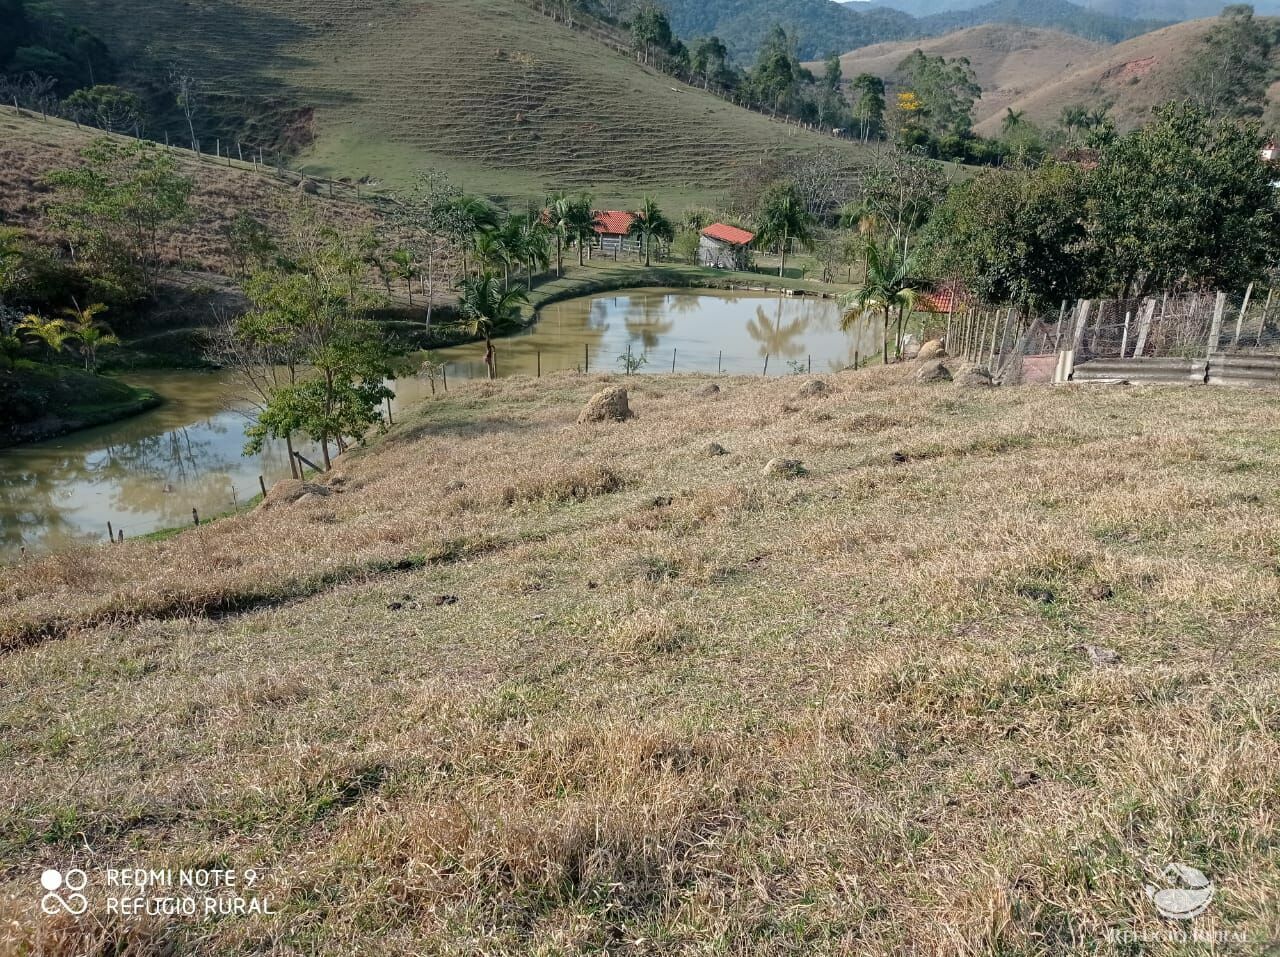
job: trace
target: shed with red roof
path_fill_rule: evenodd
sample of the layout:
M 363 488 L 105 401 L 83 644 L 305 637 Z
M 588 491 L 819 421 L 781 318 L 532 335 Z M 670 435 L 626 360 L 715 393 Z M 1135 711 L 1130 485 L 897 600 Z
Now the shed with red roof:
M 701 230 L 699 249 L 699 261 L 701 265 L 720 269 L 746 269 L 748 264 L 749 248 L 756 235 L 748 230 L 722 223 L 715 223 Z
M 616 251 L 623 248 L 636 217 L 632 212 L 612 210 L 594 211 L 596 240 L 597 248 Z

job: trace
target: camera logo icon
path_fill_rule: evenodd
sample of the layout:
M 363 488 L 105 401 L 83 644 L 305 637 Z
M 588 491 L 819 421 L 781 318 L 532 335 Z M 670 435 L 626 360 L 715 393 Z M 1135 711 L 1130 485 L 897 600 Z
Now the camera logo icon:
M 41 875 L 40 880 L 41 887 L 47 892 L 41 899 L 41 909 L 47 916 L 63 912 L 79 917 L 88 909 L 87 897 L 81 892 L 88 884 L 87 874 L 81 869 L 71 869 L 63 873 L 55 869 L 45 869 Z

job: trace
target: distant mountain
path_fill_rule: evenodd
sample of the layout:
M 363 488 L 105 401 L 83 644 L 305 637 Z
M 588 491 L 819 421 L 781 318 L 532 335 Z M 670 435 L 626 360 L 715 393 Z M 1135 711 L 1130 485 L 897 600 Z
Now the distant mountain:
M 936 36 L 959 29 L 993 23 L 1009 23 L 1060 30 L 1097 41 L 1115 43 L 1162 26 L 1161 22 L 1129 19 L 1076 5 L 1065 0 L 994 0 L 966 7 L 970 0 L 857 0 L 845 4 L 828 0 L 665 0 L 675 32 L 685 38 L 714 34 L 724 40 L 735 60 L 752 60 L 763 37 L 774 23 L 780 23 L 796 35 L 800 59 L 814 59 L 882 42 Z M 917 5 L 925 16 L 916 16 L 888 4 Z M 1104 0 L 1108 2 L 1150 3 L 1156 0 Z
M 847 5 L 827 0 L 665 0 L 673 28 L 680 37 L 687 38 L 714 34 L 723 40 L 736 60 L 743 62 L 754 58 L 757 48 L 769 29 L 777 22 L 797 34 L 800 59 L 812 59 L 874 43 L 923 35 L 915 17 L 889 7 L 862 3 Z
M 1064 0 L 993 0 L 969 9 L 938 13 L 917 20 L 928 35 L 936 35 L 963 28 L 993 23 L 1015 24 L 1060 30 L 1099 42 L 1119 42 L 1165 26 L 1168 21 L 1136 20 L 1091 10 Z
M 1077 0 L 1077 5 L 1095 13 L 1128 19 L 1173 22 L 1217 16 L 1230 0 Z M 883 6 L 898 10 L 919 18 L 941 14 L 972 10 L 983 5 L 983 0 L 847 0 L 846 5 L 856 9 Z M 1269 15 L 1280 14 L 1280 0 L 1256 0 L 1253 4 L 1257 13 Z

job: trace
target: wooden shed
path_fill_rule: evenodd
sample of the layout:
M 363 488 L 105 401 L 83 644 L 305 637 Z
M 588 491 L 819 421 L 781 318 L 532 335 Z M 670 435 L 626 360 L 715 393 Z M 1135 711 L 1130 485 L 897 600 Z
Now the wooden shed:
M 756 236 L 752 232 L 722 223 L 715 223 L 702 230 L 699 243 L 698 260 L 701 265 L 714 268 L 739 270 L 747 268 L 749 248 Z

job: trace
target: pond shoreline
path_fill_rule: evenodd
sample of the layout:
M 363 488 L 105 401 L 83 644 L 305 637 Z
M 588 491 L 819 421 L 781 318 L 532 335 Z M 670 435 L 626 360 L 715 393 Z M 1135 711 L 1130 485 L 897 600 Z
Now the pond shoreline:
M 7 370 L 0 381 L 12 395 L 14 404 L 38 410 L 41 414 L 26 421 L 7 421 L 0 428 L 0 450 L 12 449 L 138 416 L 162 405 L 166 399 L 152 390 L 133 386 L 115 376 L 100 375 L 62 367 L 45 367 Z

